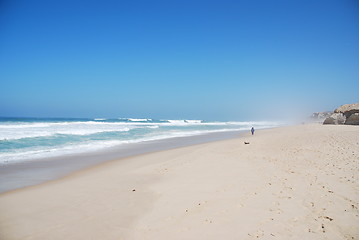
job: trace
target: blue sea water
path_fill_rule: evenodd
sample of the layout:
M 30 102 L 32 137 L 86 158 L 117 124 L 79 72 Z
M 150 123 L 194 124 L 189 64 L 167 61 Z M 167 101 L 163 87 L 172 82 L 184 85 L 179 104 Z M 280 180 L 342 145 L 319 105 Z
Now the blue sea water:
M 230 131 L 249 130 L 252 126 L 257 129 L 269 128 L 281 125 L 281 123 L 275 122 L 211 122 L 200 120 L 164 120 L 123 118 L 115 119 L 105 119 L 101 118 L 93 119 L 43 118 L 0 118 L 0 164 L 7 164 L 61 155 L 95 151 L 127 144 L 133 144 L 148 141 L 167 139 L 177 137 L 182 137 L 198 135 L 209 133 Z

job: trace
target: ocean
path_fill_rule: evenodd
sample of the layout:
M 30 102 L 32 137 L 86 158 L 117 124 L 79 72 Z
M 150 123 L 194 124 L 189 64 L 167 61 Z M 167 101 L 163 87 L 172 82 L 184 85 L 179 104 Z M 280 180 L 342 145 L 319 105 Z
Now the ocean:
M 233 131 L 250 130 L 252 126 L 256 129 L 272 128 L 282 124 L 278 122 L 222 122 L 198 120 L 166 120 L 125 118 L 111 119 L 97 118 L 93 119 L 55 118 L 0 118 L 0 164 L 5 165 L 13 163 L 24 162 L 52 157 L 103 150 L 133 144 L 158 140 L 164 140 L 174 138 L 201 135 L 209 133 Z

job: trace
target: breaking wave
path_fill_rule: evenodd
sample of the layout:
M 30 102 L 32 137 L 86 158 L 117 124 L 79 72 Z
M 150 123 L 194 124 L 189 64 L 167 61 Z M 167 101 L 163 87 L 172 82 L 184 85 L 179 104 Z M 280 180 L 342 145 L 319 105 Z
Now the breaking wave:
M 197 135 L 216 132 L 235 131 L 250 129 L 253 125 L 256 129 L 275 127 L 283 124 L 282 123 L 272 122 L 208 122 L 201 120 L 156 120 L 149 118 L 132 118 L 110 119 L 101 118 L 89 119 L 16 119 L 16 120 L 0 118 L 0 163 L 6 163 L 31 159 L 40 158 L 91 151 L 132 143 Z

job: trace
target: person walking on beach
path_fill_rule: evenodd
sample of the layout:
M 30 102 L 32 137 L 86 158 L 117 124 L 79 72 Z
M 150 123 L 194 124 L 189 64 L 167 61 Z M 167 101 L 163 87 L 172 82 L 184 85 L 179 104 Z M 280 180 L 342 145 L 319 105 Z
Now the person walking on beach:
M 254 135 L 255 129 L 254 131 L 254 127 L 252 127 L 251 130 L 252 135 Z

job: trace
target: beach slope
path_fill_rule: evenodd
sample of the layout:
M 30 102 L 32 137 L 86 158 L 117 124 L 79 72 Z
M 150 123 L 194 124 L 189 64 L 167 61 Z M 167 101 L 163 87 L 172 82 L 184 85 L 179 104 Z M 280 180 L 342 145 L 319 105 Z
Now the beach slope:
M 104 163 L 76 173 L 61 179 L 35 186 L 0 194 L 0 239 L 157 239 L 359 239 L 359 233 L 359 128 L 355 126 L 325 126 L 317 124 L 309 124 L 256 131 L 254 137 L 247 134 L 234 139 L 214 142 L 141 155 Z

